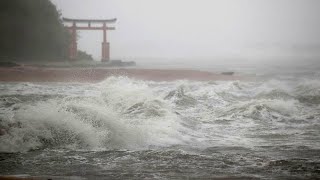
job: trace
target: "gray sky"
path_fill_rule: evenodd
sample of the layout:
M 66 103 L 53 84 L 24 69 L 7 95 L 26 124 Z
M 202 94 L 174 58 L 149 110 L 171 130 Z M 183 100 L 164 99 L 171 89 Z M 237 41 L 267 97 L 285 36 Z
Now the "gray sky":
M 118 18 L 118 22 L 113 25 L 118 29 L 108 33 L 108 39 L 111 44 L 111 57 L 116 58 L 151 57 L 187 58 L 241 55 L 245 56 L 275 54 L 317 53 L 320 48 L 320 0 L 51 0 L 62 13 L 64 17 L 75 18 Z M 85 32 L 80 32 L 79 48 L 93 54 L 95 58 L 100 58 L 102 32 Z

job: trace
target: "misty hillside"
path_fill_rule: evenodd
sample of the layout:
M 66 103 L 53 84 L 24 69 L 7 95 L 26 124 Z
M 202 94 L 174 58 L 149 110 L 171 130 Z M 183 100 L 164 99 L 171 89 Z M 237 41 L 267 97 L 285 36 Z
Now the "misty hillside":
M 46 59 L 47 60 L 53 60 L 64 59 L 67 53 L 68 39 L 68 33 L 64 28 L 60 18 L 60 14 L 53 3 L 48 0 L 0 0 L 0 20 L 1 24 L 0 29 L 0 61 L 4 61 L 13 60 L 17 61 L 34 60 Z

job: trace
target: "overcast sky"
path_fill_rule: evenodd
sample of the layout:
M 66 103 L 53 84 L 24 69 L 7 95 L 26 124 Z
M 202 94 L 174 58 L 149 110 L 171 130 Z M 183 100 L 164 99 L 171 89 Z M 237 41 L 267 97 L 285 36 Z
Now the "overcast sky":
M 114 25 L 117 29 L 108 33 L 108 39 L 111 44 L 111 57 L 116 58 L 149 57 L 167 57 L 172 58 L 179 57 L 184 58 L 241 55 L 247 55 L 259 53 L 290 53 L 318 51 L 320 42 L 320 0 L 52 0 L 64 17 L 75 18 L 93 18 L 100 19 L 117 18 L 118 20 Z M 80 33 L 79 48 L 93 54 L 95 58 L 100 58 L 101 50 L 102 32 L 82 32 Z

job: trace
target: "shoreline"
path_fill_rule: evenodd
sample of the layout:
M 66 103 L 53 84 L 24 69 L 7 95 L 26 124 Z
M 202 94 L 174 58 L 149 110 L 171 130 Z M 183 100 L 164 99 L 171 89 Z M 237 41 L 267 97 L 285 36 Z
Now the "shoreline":
M 244 80 L 249 80 L 253 78 L 248 76 L 230 75 L 225 75 L 217 73 L 195 70 L 169 69 L 147 69 L 125 68 L 66 68 L 38 67 L 26 66 L 24 67 L 0 67 L 0 82 L 76 82 L 93 83 L 100 82 L 111 76 L 124 76 L 141 80 L 162 81 L 190 80 L 201 81 L 219 80 L 223 81 Z

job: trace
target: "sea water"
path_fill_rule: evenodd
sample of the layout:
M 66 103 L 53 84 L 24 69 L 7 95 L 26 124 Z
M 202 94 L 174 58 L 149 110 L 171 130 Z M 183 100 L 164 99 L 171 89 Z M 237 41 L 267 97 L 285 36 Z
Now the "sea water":
M 25 83 L 9 82 L 0 84 L 0 126 L 3 133 L 0 137 L 0 175 L 21 175 L 57 177 L 56 179 L 64 177 L 95 179 L 177 179 L 210 178 L 275 179 L 315 179 L 320 177 L 320 73 L 307 71 L 302 73 L 288 73 L 279 75 L 269 74 L 250 81 L 196 81 L 182 80 L 167 82 L 144 81 L 126 77 L 110 77 L 99 83 Z

